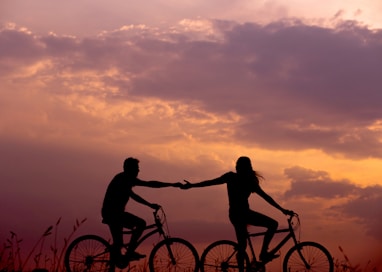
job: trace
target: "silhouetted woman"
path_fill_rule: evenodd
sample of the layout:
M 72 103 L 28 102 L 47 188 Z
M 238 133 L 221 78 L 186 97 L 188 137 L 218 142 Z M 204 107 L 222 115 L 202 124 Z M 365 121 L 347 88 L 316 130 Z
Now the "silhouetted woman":
M 293 214 L 293 211 L 287 210 L 283 208 L 266 193 L 262 189 L 259 184 L 259 178 L 264 178 L 253 169 L 249 157 L 240 157 L 236 163 L 236 172 L 228 172 L 221 176 L 215 179 L 203 181 L 191 184 L 187 181 L 181 188 L 186 189 L 193 187 L 203 187 L 227 183 L 227 187 L 229 203 L 229 218 L 235 229 L 235 230 L 239 247 L 238 261 L 241 272 L 244 268 L 244 264 L 243 251 L 244 253 L 247 245 L 247 225 L 259 226 L 267 228 L 262 247 L 259 258 L 263 261 L 268 261 L 278 256 L 268 254 L 268 248 L 271 240 L 278 226 L 278 222 L 271 218 L 258 212 L 253 211 L 249 207 L 248 199 L 251 193 L 256 193 L 270 204 L 285 214 Z

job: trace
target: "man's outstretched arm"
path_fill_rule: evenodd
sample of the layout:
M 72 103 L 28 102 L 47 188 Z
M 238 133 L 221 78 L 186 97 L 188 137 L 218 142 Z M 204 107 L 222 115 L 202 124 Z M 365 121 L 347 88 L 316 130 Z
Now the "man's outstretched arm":
M 178 182 L 176 183 L 172 183 L 157 181 L 151 180 L 153 181 L 147 181 L 139 180 L 138 178 L 138 183 L 137 181 L 136 186 L 141 186 L 155 188 L 172 187 L 178 187 L 182 186 L 182 183 Z

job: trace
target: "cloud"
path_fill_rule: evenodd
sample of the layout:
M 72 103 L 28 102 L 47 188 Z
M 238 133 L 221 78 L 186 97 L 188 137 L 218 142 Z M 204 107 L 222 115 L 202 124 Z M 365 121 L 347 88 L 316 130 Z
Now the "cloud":
M 240 24 L 230 21 L 183 20 L 180 24 L 168 29 L 153 28 L 143 25 L 130 25 L 92 37 L 82 38 L 54 35 L 37 35 L 26 29 L 10 25 L 4 25 L 0 32 L 2 58 L 7 61 L 1 63 L 3 91 L 18 87 L 28 96 L 31 86 L 59 101 L 70 111 L 79 111 L 100 120 L 109 114 L 93 106 L 98 105 L 115 113 L 114 118 L 125 120 L 126 114 L 118 112 L 122 103 L 138 103 L 143 109 L 146 102 L 183 105 L 191 105 L 177 119 L 180 134 L 191 134 L 201 141 L 207 141 L 221 135 L 224 130 L 226 135 L 218 140 L 222 142 L 234 142 L 274 150 L 297 150 L 312 149 L 321 150 L 333 156 L 339 155 L 352 158 L 382 157 L 381 139 L 381 93 L 378 88 L 381 84 L 381 30 L 371 30 L 352 21 L 344 22 L 333 28 L 306 25 L 298 21 L 279 21 L 264 26 L 253 23 Z M 197 129 L 182 126 L 183 120 L 198 119 L 198 113 L 216 120 L 235 120 L 230 122 L 219 121 L 215 129 L 206 135 L 207 128 Z
M 189 177 L 191 181 L 215 177 L 232 167 L 237 155 L 243 151 L 260 156 L 256 164 L 281 186 L 266 185 L 278 195 L 285 185 L 278 171 L 291 161 L 323 158 L 321 151 L 335 158 L 344 157 L 351 160 L 327 160 L 325 164 L 360 166 L 353 159 L 382 158 L 382 151 L 380 143 L 382 127 L 381 112 L 381 30 L 368 28 L 353 21 L 342 22 L 333 27 L 311 26 L 296 20 L 284 20 L 265 25 L 218 20 L 187 20 L 167 28 L 153 27 L 127 23 L 95 35 L 80 37 L 37 32 L 12 24 L 0 26 L 0 144 L 2 152 L 2 211 L 10 216 L 3 228 L 6 232 L 13 224 L 25 229 L 42 210 L 54 222 L 61 214 L 69 218 L 87 216 L 99 223 L 99 206 L 110 175 L 118 171 L 125 155 L 137 156 L 142 162 L 142 178 L 159 178 L 172 181 Z M 364 225 L 369 235 L 380 239 L 380 223 L 375 218 L 382 211 L 377 207 L 381 201 L 380 186 L 362 188 L 349 179 L 335 180 L 326 172 L 296 167 L 285 169 L 285 175 L 293 182 L 284 197 L 286 204 L 299 204 L 309 225 L 318 228 L 327 220 L 326 215 L 339 215 L 345 219 L 331 229 L 353 220 Z M 215 189 L 220 192 L 204 191 L 187 192 L 187 197 L 168 197 L 168 191 L 141 192 L 149 198 L 168 205 L 177 220 L 175 227 L 190 237 L 195 226 L 185 220 L 227 220 L 226 188 Z M 229 224 L 215 233 L 224 236 L 233 230 Z M 188 207 L 197 214 L 174 211 L 180 206 Z M 213 232 L 218 227 L 213 222 L 205 226 Z M 16 195 L 31 203 L 24 206 Z M 205 235 L 200 239 L 205 242 L 210 238 Z M 198 234 L 204 231 L 195 225 Z M 361 167 L 370 161 L 361 161 Z
M 377 238 L 382 241 L 382 237 L 381 230 L 382 224 L 380 218 L 382 211 L 382 186 L 377 185 L 373 186 L 369 186 L 365 188 L 359 188 L 358 193 L 356 197 L 352 198 L 345 204 L 333 207 L 333 209 L 337 210 L 351 217 L 357 218 L 365 227 L 367 231 L 367 234 Z
M 333 199 L 343 199 L 335 204 L 330 206 L 329 209 L 350 218 L 354 218 L 365 227 L 367 234 L 382 241 L 380 216 L 382 213 L 382 186 L 379 185 L 363 187 L 358 186 L 348 180 L 333 180 L 327 172 L 323 171 L 316 171 L 295 166 L 285 169 L 284 173 L 291 181 L 291 188 L 283 194 L 286 199 L 303 198 L 315 199 L 318 201 L 329 201 Z
M 291 181 L 291 188 L 285 193 L 285 197 L 290 198 L 298 196 L 311 197 L 329 198 L 330 199 L 336 197 L 344 197 L 352 194 L 357 187 L 349 181 L 333 181 L 330 177 L 328 173 L 324 171 L 315 171 L 307 169 L 300 167 L 294 167 L 283 170 L 285 174 Z

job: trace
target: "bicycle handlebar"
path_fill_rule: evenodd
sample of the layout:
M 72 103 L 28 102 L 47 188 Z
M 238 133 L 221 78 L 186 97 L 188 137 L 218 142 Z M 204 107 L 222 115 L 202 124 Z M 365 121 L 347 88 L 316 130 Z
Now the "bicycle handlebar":
M 289 218 L 295 217 L 299 217 L 298 213 L 297 213 L 293 211 L 292 212 L 291 210 L 292 214 L 288 214 Z
M 161 206 L 157 206 L 159 207 L 155 208 L 153 212 L 155 218 L 157 215 L 160 210 L 164 210 L 163 209 Z
M 300 225 L 300 221 L 299 216 L 297 213 L 293 212 L 292 214 L 288 215 L 288 218 L 287 219 L 289 227 L 293 227 L 293 225 L 295 225 L 294 227 L 296 227 Z M 292 222 L 293 218 L 296 218 L 297 219 L 297 223 L 296 225 L 293 223 Z
M 292 211 L 292 214 L 288 214 L 287 217 L 288 215 L 288 221 L 290 221 L 295 217 L 299 218 L 298 217 L 300 216 L 298 214 Z

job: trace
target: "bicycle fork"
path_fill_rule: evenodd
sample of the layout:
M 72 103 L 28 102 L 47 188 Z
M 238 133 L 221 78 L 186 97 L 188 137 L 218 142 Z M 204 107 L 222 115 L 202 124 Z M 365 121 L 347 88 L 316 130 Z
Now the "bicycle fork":
M 302 251 L 302 247 L 298 240 L 297 239 L 294 233 L 295 232 L 291 232 L 291 236 L 295 244 L 295 246 L 297 250 L 298 254 L 303 262 L 305 266 L 309 271 L 311 267 L 311 266 L 306 260 L 304 256 L 303 255 Z
M 299 245 L 301 244 L 296 244 L 296 246 L 298 254 L 303 262 L 305 266 L 308 270 L 310 270 L 310 266 L 311 267 L 303 255 L 301 249 L 303 247 Z
M 169 257 L 170 255 L 171 264 L 174 265 L 176 264 L 176 260 L 174 255 L 171 249 L 171 246 L 172 242 L 168 240 L 166 242 L 166 247 L 168 251 Z

